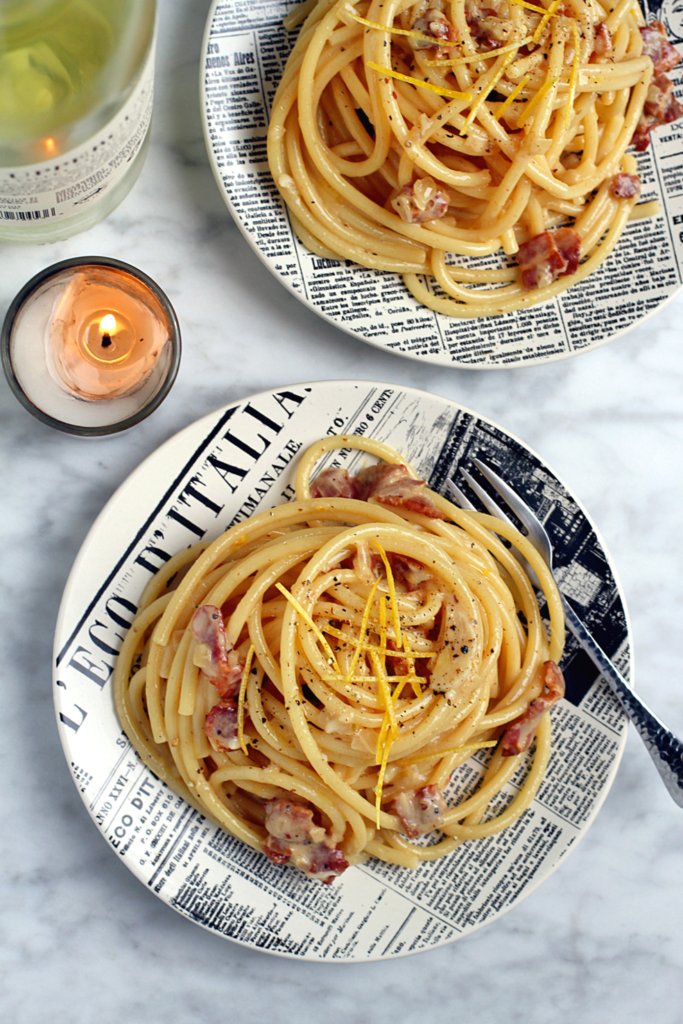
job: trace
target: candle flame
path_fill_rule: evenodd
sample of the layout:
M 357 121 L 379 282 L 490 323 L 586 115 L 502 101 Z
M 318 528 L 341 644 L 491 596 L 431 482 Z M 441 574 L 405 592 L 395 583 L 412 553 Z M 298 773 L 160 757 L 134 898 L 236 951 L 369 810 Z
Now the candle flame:
M 54 138 L 48 136 L 44 141 L 44 146 L 47 153 L 52 154 L 56 151 L 56 144 Z
M 115 317 L 111 314 L 107 314 L 100 320 L 100 331 L 103 333 L 110 334 L 116 330 L 117 324 Z

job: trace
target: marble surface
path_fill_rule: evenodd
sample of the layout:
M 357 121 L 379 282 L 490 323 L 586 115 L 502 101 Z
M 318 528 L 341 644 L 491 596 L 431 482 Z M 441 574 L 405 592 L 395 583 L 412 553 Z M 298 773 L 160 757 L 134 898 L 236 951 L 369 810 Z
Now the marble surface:
M 218 939 L 183 919 L 139 884 L 101 839 L 72 783 L 55 728 L 51 688 L 51 645 L 58 604 L 70 567 L 94 517 L 129 472 L 164 440 L 208 410 L 267 387 L 315 379 L 357 377 L 417 386 L 454 399 L 499 422 L 540 453 L 589 509 L 619 570 L 633 625 L 637 688 L 677 733 L 683 735 L 680 510 L 683 503 L 683 295 L 648 322 L 602 349 L 550 366 L 478 373 L 416 364 L 358 343 L 316 317 L 271 278 L 232 223 L 213 181 L 203 144 L 198 99 L 198 59 L 209 0 L 161 0 L 153 142 L 147 163 L 133 192 L 108 220 L 86 234 L 49 247 L 0 247 L 0 317 L 25 280 L 58 259 L 87 254 L 115 256 L 144 268 L 169 293 L 182 325 L 185 348 L 179 378 L 167 402 L 147 421 L 122 437 L 85 441 L 52 431 L 28 415 L 0 383 L 2 634 L 4 702 L 0 740 L 3 759 L 0 836 L 2 949 L 0 1020 L 100 1024 L 123 1020 L 191 1024 L 217 1019 L 274 1024 L 319 1019 L 395 1024 L 433 1011 L 442 1019 L 538 1023 L 559 1021 L 679 1024 L 683 1019 L 683 811 L 672 803 L 632 730 L 617 779 L 591 831 L 547 884 L 502 919 L 459 943 L 393 963 L 346 966 L 299 963 L 267 956 Z

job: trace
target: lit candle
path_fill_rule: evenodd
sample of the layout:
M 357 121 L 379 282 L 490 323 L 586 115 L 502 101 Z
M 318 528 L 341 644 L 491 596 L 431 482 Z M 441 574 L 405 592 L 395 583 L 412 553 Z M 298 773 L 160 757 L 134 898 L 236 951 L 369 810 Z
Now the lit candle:
M 175 379 L 180 355 L 180 333 L 175 314 L 166 296 L 150 278 L 125 263 L 96 256 L 56 264 L 32 279 L 12 302 L 1 334 L 3 365 L 12 389 L 25 406 L 40 419 L 60 429 L 79 434 L 104 434 L 124 429 L 145 417 L 161 403 Z

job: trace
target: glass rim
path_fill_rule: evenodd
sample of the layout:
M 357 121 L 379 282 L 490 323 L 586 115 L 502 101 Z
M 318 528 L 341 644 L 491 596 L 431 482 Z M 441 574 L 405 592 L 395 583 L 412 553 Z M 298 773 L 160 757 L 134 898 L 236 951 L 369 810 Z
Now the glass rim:
M 62 432 L 78 436 L 101 436 L 122 432 L 142 421 L 158 408 L 170 392 L 178 373 L 182 348 L 180 326 L 173 306 L 164 292 L 154 280 L 141 270 L 123 261 L 113 258 L 98 256 L 82 256 L 60 261 L 38 272 L 19 291 L 11 302 L 4 319 L 0 340 L 2 364 L 7 381 L 14 395 L 23 407 L 44 424 Z M 169 319 L 171 349 L 169 366 L 162 384 L 152 397 L 134 414 L 112 424 L 95 426 L 85 426 L 73 424 L 58 419 L 41 410 L 28 396 L 21 386 L 15 373 L 11 358 L 10 345 L 12 331 L 17 315 L 26 301 L 39 286 L 62 271 L 86 266 L 106 266 L 126 272 L 146 285 L 157 298 Z

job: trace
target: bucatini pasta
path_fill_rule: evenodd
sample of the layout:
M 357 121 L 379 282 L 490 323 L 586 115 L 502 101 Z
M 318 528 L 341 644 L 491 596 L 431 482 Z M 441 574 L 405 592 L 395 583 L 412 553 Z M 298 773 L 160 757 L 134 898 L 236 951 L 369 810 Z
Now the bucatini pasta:
M 277 863 L 291 863 L 324 882 L 369 856 L 410 867 L 447 854 L 465 840 L 489 836 L 511 824 L 530 805 L 543 776 L 550 750 L 549 708 L 565 691 L 558 664 L 564 644 L 564 616 L 553 580 L 536 550 L 516 530 L 485 515 L 465 512 L 426 488 L 393 450 L 373 440 L 344 436 L 323 439 L 301 457 L 296 478 L 296 499 L 234 526 L 213 543 L 196 545 L 176 555 L 149 584 L 119 655 L 115 672 L 115 699 L 120 722 L 141 757 L 157 775 L 210 819 Z M 382 460 L 353 477 L 333 466 L 310 482 L 312 470 L 325 451 L 356 447 Z M 477 787 L 448 786 L 451 776 L 478 748 L 494 748 Z M 524 571 L 497 534 L 519 549 L 536 570 L 547 602 L 549 626 L 541 619 L 537 598 Z M 520 791 L 501 808 L 499 795 L 527 755 L 532 759 Z M 420 837 L 434 835 L 432 845 L 420 845 Z
M 426 306 L 455 317 L 478 317 L 512 311 L 549 299 L 594 271 L 614 249 L 629 219 L 657 213 L 657 202 L 641 203 L 636 161 L 626 147 L 646 148 L 652 128 L 683 115 L 666 74 L 680 59 L 657 21 L 646 27 L 637 0 L 538 0 L 321 0 L 303 5 L 299 18 L 307 15 L 284 72 L 273 104 L 268 140 L 269 167 L 301 241 L 315 254 L 402 274 L 409 291 Z M 508 257 L 476 265 L 469 257 L 487 257 L 501 250 Z

